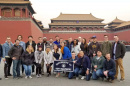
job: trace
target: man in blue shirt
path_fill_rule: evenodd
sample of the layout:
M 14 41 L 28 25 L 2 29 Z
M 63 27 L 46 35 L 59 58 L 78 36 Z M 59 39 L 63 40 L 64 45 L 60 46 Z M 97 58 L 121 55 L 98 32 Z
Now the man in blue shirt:
M 57 45 L 58 45 L 59 49 L 60 47 L 60 39 L 58 35 L 56 37 L 55 35 L 56 41 L 52 42 Z

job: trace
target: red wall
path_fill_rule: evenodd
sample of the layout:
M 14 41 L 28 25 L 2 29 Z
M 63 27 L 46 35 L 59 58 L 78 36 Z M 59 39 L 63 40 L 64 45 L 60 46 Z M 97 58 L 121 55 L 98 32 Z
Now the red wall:
M 66 40 L 70 37 L 74 38 L 72 39 L 77 39 L 80 35 L 82 38 L 86 38 L 88 42 L 88 40 L 89 38 L 95 35 L 97 36 L 98 41 L 103 41 L 104 39 L 104 35 L 108 35 L 109 36 L 109 40 L 113 40 L 113 36 L 116 35 L 118 35 L 120 40 L 124 40 L 125 41 L 130 42 L 130 38 L 128 37 L 130 33 L 130 30 L 126 31 L 113 33 L 45 33 L 42 35 L 48 38 L 53 38 L 53 40 L 55 40 L 55 36 L 58 35 L 59 35 L 61 39 L 62 37 L 65 41 Z
M 43 36 L 42 32 L 39 30 L 38 29 L 35 25 L 35 24 L 30 21 L 0 21 L 0 42 L 2 45 L 5 41 L 7 36 L 10 36 L 12 39 L 13 44 L 14 42 L 14 41 L 17 37 L 17 35 L 22 35 L 23 37 L 23 41 L 27 42 L 28 40 L 28 36 L 31 35 L 36 37 L 34 37 L 35 39 L 35 41 L 37 41 L 36 38 L 38 38 L 38 36 Z M 37 33 L 34 33 L 35 32 Z M 38 34 L 40 35 L 37 35 Z

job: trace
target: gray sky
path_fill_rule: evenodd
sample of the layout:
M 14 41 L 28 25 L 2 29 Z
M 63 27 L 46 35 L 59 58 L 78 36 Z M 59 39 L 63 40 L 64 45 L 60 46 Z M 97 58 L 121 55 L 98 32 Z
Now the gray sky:
M 34 9 L 36 13 L 35 15 L 34 13 L 34 17 L 39 20 L 41 20 L 45 28 L 48 28 L 48 24 L 50 23 L 50 19 L 55 18 L 62 12 L 62 13 L 69 14 L 87 14 L 92 13 L 95 17 L 104 19 L 103 23 L 107 23 L 112 21 L 112 20 L 116 18 L 116 16 L 120 19 L 126 21 L 130 21 L 130 0 L 30 0 Z

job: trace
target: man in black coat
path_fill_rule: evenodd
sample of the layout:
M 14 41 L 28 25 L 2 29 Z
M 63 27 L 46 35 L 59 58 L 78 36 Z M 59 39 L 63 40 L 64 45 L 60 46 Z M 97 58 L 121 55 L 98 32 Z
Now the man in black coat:
M 8 55 L 12 58 L 13 62 L 13 78 L 15 79 L 19 79 L 20 77 L 20 69 L 21 61 L 21 57 L 24 51 L 22 47 L 22 46 L 19 45 L 20 40 L 19 42 L 18 38 L 16 41 L 15 39 L 15 45 L 9 50 Z
M 116 64 L 116 73 L 115 77 L 117 80 L 118 74 L 118 67 L 119 65 L 121 75 L 121 79 L 119 80 L 124 81 L 125 77 L 124 69 L 123 64 L 123 57 L 124 57 L 126 52 L 125 45 L 119 41 L 119 37 L 116 35 L 115 34 L 114 39 L 115 41 L 112 46 L 112 54 L 111 54 L 113 59 L 115 60 Z

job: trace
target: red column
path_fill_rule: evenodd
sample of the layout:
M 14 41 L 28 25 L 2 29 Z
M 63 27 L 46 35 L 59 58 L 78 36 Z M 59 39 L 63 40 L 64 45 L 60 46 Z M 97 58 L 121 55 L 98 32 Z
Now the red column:
M 22 16 L 22 7 L 20 10 L 21 14 L 21 18 Z
M 28 11 L 26 7 L 26 17 L 28 17 Z
M 14 8 L 12 8 L 12 17 L 16 16 L 14 14 Z
M 1 7 L 0 9 L 0 17 L 1 15 Z

